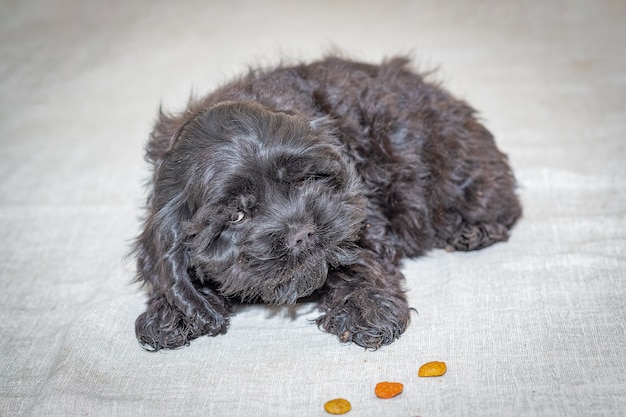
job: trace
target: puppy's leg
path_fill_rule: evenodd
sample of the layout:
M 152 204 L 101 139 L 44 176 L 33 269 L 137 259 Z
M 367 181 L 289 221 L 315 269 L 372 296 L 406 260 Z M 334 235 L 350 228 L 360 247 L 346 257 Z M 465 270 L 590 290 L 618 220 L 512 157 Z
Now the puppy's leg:
M 166 215 L 155 210 L 147 219 L 144 230 L 135 243 L 134 252 L 137 257 L 137 280 L 148 285 L 149 289 L 147 310 L 137 318 L 135 327 L 138 340 L 147 350 L 158 350 L 164 348 L 175 348 L 188 344 L 191 340 L 203 335 L 215 335 L 226 332 L 230 307 L 226 299 L 210 288 L 195 285 L 189 252 L 184 240 L 184 235 L 181 230 L 182 216 L 179 210 L 172 210 Z
M 521 215 L 521 206 L 515 192 L 516 182 L 505 155 L 498 150 L 490 133 L 477 122 L 470 120 L 466 125 L 466 138 L 459 142 L 459 152 L 451 162 L 455 164 L 446 171 L 447 175 L 440 182 L 433 184 L 435 201 L 441 202 L 432 208 L 432 214 L 437 236 L 436 246 L 452 250 L 474 250 L 483 248 L 497 242 L 507 240 L 510 228 Z
M 480 249 L 508 239 L 510 229 L 521 214 L 521 207 L 514 193 L 514 183 L 510 172 L 502 171 L 499 175 L 504 176 L 499 179 L 495 177 L 495 181 L 486 181 L 476 180 L 469 190 L 459 192 L 459 203 L 455 207 L 446 209 L 443 215 L 446 220 L 438 220 L 446 226 L 438 228 L 438 238 L 436 245 L 450 251 L 459 250 L 467 251 Z M 473 174 L 477 179 L 482 174 Z
M 336 335 L 344 342 L 351 341 L 366 348 L 375 349 L 391 343 L 403 333 L 407 326 L 410 318 L 410 310 L 402 286 L 403 276 L 394 265 L 383 265 L 374 252 L 364 249 L 360 251 L 357 263 L 331 272 L 327 282 L 327 290 L 320 308 L 326 313 L 317 319 L 317 323 L 323 330 Z

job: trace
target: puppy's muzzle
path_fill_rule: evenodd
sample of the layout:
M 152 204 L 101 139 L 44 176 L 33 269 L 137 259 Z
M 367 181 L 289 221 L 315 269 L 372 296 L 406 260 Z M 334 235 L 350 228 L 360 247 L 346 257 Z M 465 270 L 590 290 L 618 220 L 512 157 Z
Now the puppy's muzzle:
M 299 226 L 293 226 L 289 228 L 289 231 L 285 240 L 286 248 L 293 254 L 297 254 L 303 251 L 305 251 L 313 245 L 315 236 L 315 227 L 311 225 L 303 225 Z

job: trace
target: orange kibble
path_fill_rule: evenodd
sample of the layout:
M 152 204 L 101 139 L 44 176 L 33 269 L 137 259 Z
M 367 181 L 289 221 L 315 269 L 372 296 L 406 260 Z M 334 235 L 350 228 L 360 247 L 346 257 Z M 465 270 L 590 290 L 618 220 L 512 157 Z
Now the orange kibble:
M 388 399 L 396 396 L 403 392 L 403 384 L 398 382 L 379 382 L 375 388 L 375 395 L 382 399 Z
M 429 362 L 424 364 L 419 368 L 418 373 L 418 377 L 432 377 L 441 376 L 446 373 L 447 369 L 446 363 L 444 362 L 432 361 L 434 362 Z
M 341 414 L 345 414 L 351 410 L 351 405 L 349 401 L 345 399 L 341 398 L 337 398 L 329 401 L 324 404 L 324 408 L 326 412 L 337 415 Z

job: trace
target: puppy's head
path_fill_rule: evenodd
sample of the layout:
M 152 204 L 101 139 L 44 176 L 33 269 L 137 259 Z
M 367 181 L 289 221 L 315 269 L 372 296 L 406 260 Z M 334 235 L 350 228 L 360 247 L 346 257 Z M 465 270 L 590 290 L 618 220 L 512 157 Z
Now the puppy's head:
M 221 103 L 203 111 L 187 122 L 173 138 L 169 148 L 157 162 L 154 186 L 153 205 L 177 207 L 181 236 L 190 273 L 203 280 L 213 282 L 223 295 L 280 304 L 295 302 L 299 298 L 309 295 L 324 284 L 329 269 L 354 261 L 354 250 L 365 216 L 365 205 L 360 182 L 351 163 L 344 158 L 341 147 L 325 123 L 312 123 L 300 117 L 270 110 L 256 103 Z

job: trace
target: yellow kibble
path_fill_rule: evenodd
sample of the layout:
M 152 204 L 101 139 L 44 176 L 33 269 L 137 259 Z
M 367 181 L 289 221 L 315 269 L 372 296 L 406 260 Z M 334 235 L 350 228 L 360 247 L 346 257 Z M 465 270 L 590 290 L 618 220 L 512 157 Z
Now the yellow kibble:
M 340 414 L 345 414 L 351 410 L 351 405 L 349 401 L 345 399 L 341 398 L 337 398 L 329 401 L 324 404 L 324 408 L 326 412 L 337 415 Z
M 424 364 L 419 368 L 418 373 L 418 377 L 432 377 L 441 376 L 446 373 L 447 369 L 446 363 L 444 362 L 432 361 L 434 362 L 429 362 Z

